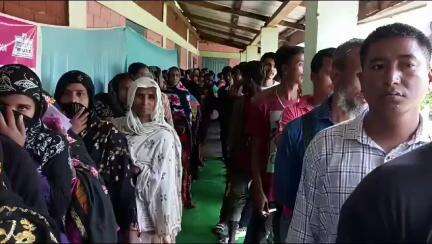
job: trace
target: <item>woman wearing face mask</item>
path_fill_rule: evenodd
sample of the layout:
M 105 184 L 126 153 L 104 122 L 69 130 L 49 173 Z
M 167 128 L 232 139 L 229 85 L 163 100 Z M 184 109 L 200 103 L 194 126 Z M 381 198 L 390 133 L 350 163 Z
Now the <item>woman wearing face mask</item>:
M 71 120 L 72 127 L 68 132 L 71 137 L 76 138 L 78 137 L 83 140 L 88 153 L 95 163 L 108 189 L 112 202 L 117 221 L 122 231 L 126 231 L 134 223 L 136 218 L 133 210 L 134 196 L 132 183 L 133 173 L 131 167 L 131 161 L 128 150 L 125 136 L 116 129 L 112 123 L 99 119 L 95 113 L 93 104 L 94 88 L 93 83 L 90 77 L 81 71 L 73 70 L 62 75 L 57 84 L 54 97 L 59 104 L 60 108 Z
M 0 133 L 10 138 L 28 151 L 34 160 L 38 163 L 38 167 L 41 177 L 47 184 L 42 183 L 43 187 L 44 196 L 47 202 L 49 213 L 63 233 L 65 229 L 64 220 L 71 199 L 71 190 L 72 174 L 70 166 L 69 152 L 66 139 L 60 135 L 46 128 L 42 123 L 41 118 L 45 111 L 48 103 L 43 99 L 41 82 L 38 76 L 30 69 L 25 66 L 16 64 L 2 66 L 0 69 L 0 102 L 6 109 L 6 118 L 0 114 Z M 17 124 L 15 123 L 12 110 L 19 112 Z M 25 115 L 27 122 L 25 126 L 23 117 Z
M 70 155 L 74 172 L 74 177 L 72 185 L 72 197 L 71 204 L 66 215 L 65 224 L 66 222 L 66 233 L 70 242 L 75 243 L 117 243 L 117 230 L 118 228 L 113 208 L 107 189 L 103 180 L 99 174 L 95 163 L 88 153 L 84 143 L 80 137 L 71 138 L 66 131 L 68 120 L 54 105 L 54 100 L 45 92 L 45 99 L 49 102 L 47 111 L 43 118 L 44 124 L 49 128 L 66 136 L 68 140 Z
M 128 93 L 128 111 L 125 117 L 114 120 L 115 124 L 127 135 L 128 143 L 134 165 L 140 169 L 136 185 L 136 202 L 138 221 L 138 229 L 141 237 L 135 236 L 131 240 L 147 243 L 170 243 L 175 242 L 175 238 L 181 227 L 182 202 L 181 195 L 182 166 L 181 159 L 181 144 L 176 132 L 170 125 L 165 122 L 160 89 L 155 81 L 144 76 L 135 81 Z

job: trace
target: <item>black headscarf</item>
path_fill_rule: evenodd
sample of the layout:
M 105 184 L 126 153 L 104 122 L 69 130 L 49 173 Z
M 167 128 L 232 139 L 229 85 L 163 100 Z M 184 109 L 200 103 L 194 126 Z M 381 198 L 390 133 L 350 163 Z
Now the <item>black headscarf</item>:
M 85 87 L 88 93 L 89 101 L 89 109 L 93 109 L 93 99 L 95 92 L 94 84 L 93 83 L 92 79 L 88 75 L 81 71 L 77 70 L 73 70 L 65 73 L 61 76 L 57 83 L 54 95 L 55 100 L 59 101 L 68 85 L 76 83 L 81 84 Z
M 36 105 L 36 112 L 34 117 L 40 118 L 46 110 L 47 104 L 42 95 L 41 82 L 39 78 L 32 70 L 25 66 L 20 64 L 8 64 L 10 65 L 5 65 L 0 68 L 0 94 L 3 96 L 14 94 L 20 94 L 25 95 L 33 99 Z
M 42 95 L 43 91 L 39 77 L 27 67 L 19 64 L 13 64 L 0 67 L 0 96 L 5 96 L 13 94 L 20 94 L 25 95 L 35 100 L 36 112 L 29 127 L 27 127 L 25 148 L 37 163 L 42 176 L 46 177 L 49 183 L 49 190 L 50 194 L 47 200 L 49 208 L 50 214 L 56 221 L 59 227 L 63 228 L 63 220 L 70 201 L 70 194 L 72 175 L 69 160 L 69 152 L 66 139 L 60 135 L 46 128 L 42 123 L 41 118 L 47 107 L 47 103 Z
M 88 75 L 80 71 L 69 71 L 62 76 L 58 82 L 56 88 L 54 98 L 59 101 L 67 86 L 74 83 L 80 83 L 86 88 L 89 96 L 89 107 L 90 113 L 87 123 L 87 128 L 82 131 L 79 135 L 84 143 L 88 153 L 95 163 L 109 191 L 118 223 L 121 228 L 129 228 L 133 217 L 129 218 L 128 214 L 130 210 L 125 208 L 125 201 L 123 197 L 126 192 L 130 193 L 131 184 L 129 183 L 131 175 L 130 170 L 131 160 L 128 149 L 127 141 L 125 136 L 117 130 L 111 122 L 102 120 L 96 115 L 93 102 L 94 88 L 92 81 Z M 129 202 L 135 202 L 135 197 L 132 190 L 132 194 L 127 194 L 127 198 Z M 70 136 L 74 137 L 73 133 L 69 132 Z M 62 107 L 61 103 L 58 104 Z
M 109 117 L 114 118 L 121 117 L 125 115 L 126 110 L 125 106 L 121 104 L 119 100 L 118 93 L 121 82 L 126 79 L 132 79 L 128 73 L 120 73 L 115 76 L 108 84 L 108 93 L 100 93 L 95 96 L 95 100 L 94 105 L 96 113 L 100 118 L 104 119 Z

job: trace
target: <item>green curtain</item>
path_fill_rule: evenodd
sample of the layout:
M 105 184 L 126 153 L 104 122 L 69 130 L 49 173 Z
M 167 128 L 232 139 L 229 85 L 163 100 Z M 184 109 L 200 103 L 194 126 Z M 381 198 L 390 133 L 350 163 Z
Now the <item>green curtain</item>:
M 220 73 L 225 66 L 229 66 L 229 59 L 221 58 L 214 58 L 204 57 L 203 60 L 203 68 L 206 68 L 216 73 L 214 74 Z

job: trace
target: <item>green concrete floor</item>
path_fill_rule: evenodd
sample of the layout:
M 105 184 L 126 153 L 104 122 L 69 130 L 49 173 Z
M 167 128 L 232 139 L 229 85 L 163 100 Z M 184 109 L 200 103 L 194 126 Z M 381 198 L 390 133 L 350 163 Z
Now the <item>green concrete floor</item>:
M 215 226 L 219 219 L 219 214 L 225 186 L 225 170 L 221 161 L 213 159 L 211 160 L 207 160 L 205 166 L 200 173 L 200 177 L 192 186 L 192 198 L 197 208 L 183 211 L 182 230 L 177 239 L 177 243 L 217 243 L 217 238 L 212 232 L 212 228 Z

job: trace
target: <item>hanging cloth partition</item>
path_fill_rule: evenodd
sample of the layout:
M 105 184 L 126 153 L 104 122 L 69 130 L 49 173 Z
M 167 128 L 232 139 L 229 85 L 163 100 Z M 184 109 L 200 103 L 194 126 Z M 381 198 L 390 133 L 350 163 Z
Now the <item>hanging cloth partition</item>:
M 203 68 L 206 68 L 213 71 L 216 74 L 220 73 L 225 66 L 229 66 L 229 59 L 219 58 L 214 58 L 204 57 L 203 60 Z
M 159 47 L 151 43 L 144 39 L 142 35 L 138 33 L 130 27 L 126 27 L 127 66 L 135 62 L 141 62 L 146 64 L 150 66 L 158 66 L 162 69 L 168 69 L 173 66 L 178 66 L 178 53 L 174 50 L 167 50 Z
M 66 28 L 50 27 L 42 27 L 42 48 L 41 71 L 43 85 L 44 89 L 52 94 L 55 88 L 57 82 L 61 75 L 67 71 L 77 69 L 86 73 L 94 80 L 96 91 L 105 90 L 108 83 L 116 73 L 124 72 L 127 53 L 126 52 L 124 33 L 124 28 L 120 28 L 99 30 L 82 30 Z
M 150 43 L 142 36 L 130 28 L 117 28 L 97 30 L 83 30 L 60 27 L 50 27 L 42 26 L 42 43 L 41 76 L 44 89 L 52 94 L 53 93 L 57 82 L 61 75 L 67 71 L 77 69 L 86 73 L 94 80 L 96 92 L 106 91 L 108 83 L 115 75 L 122 72 L 126 72 L 128 65 L 134 62 L 140 62 L 150 65 L 155 65 L 160 67 L 166 69 L 172 66 L 177 66 L 177 54 L 175 50 L 166 50 Z

